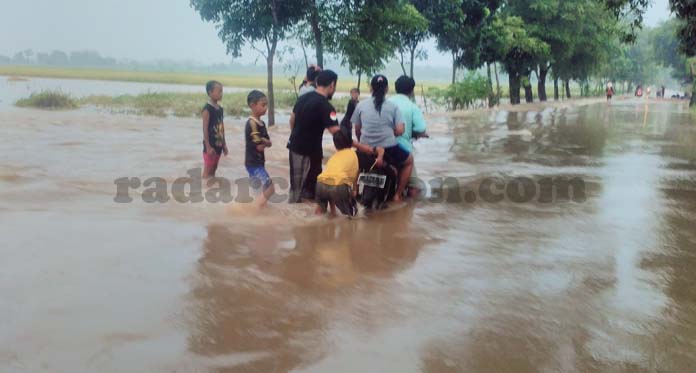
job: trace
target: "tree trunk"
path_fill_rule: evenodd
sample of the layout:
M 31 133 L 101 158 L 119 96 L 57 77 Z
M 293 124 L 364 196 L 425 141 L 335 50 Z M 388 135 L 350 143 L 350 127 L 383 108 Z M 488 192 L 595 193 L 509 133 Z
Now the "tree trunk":
M 322 31 L 319 24 L 319 12 L 316 5 L 316 1 L 312 1 L 312 7 L 310 21 L 311 26 L 315 41 L 316 56 L 317 60 L 317 65 L 323 69 L 324 64 L 323 55 L 324 50 L 322 38 Z
M 404 75 L 408 74 L 407 73 L 404 63 L 404 59 L 403 52 L 399 52 L 400 60 L 399 59 L 400 66 Z
M 456 73 L 457 67 L 456 56 L 454 52 L 452 54 L 452 80 L 451 84 L 454 85 L 456 81 Z
M 486 63 L 487 71 L 487 80 L 488 100 L 488 104 L 489 108 L 495 107 L 496 103 L 495 96 L 493 91 L 492 80 L 491 71 L 491 67 L 489 62 Z
M 269 53 L 267 60 L 267 91 L 268 97 L 268 126 L 275 126 L 275 117 L 274 112 L 275 104 L 274 99 L 273 76 L 273 63 L 275 51 L 275 42 L 274 44 L 272 53 Z
M 410 75 L 408 75 L 412 78 L 414 78 L 414 66 L 415 58 L 416 48 L 411 48 L 410 53 Z
M 543 102 L 547 101 L 546 84 L 546 78 L 550 67 L 545 64 L 539 66 L 538 85 L 538 93 L 539 101 Z
M 520 90 L 521 84 L 519 75 L 515 72 L 508 72 L 509 80 L 509 90 L 510 102 L 513 106 L 520 103 Z
M 692 92 L 690 100 L 689 107 L 692 108 L 696 106 L 696 79 L 694 79 L 694 63 L 690 64 L 690 73 L 692 81 L 693 81 L 692 86 Z
M 358 74 L 358 76 L 357 89 L 360 91 L 361 80 L 362 72 L 359 71 Z
M 559 99 L 559 90 L 558 81 L 559 81 L 558 77 L 554 77 L 554 101 L 558 101 Z
M 495 61 L 493 65 L 494 67 L 494 71 L 496 82 L 496 91 L 497 101 L 500 101 L 501 95 L 501 91 L 497 69 L 497 64 Z
M 569 80 L 565 80 L 564 85 L 565 85 L 566 97 L 567 99 L 571 98 L 570 86 L 569 85 Z
M 301 37 L 299 40 L 303 54 L 304 59 L 305 63 L 305 68 L 306 70 L 309 66 L 309 64 L 306 50 L 304 42 Z
M 531 72 L 525 76 L 524 86 L 525 96 L 525 101 L 528 103 L 533 103 L 533 93 L 531 83 Z

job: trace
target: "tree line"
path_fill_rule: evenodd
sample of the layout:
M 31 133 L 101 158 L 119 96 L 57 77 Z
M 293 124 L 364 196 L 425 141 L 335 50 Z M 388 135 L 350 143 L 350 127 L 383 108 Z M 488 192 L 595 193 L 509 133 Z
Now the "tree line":
M 282 41 L 297 42 L 308 64 L 307 52 L 312 49 L 318 65 L 323 67 L 326 54 L 334 56 L 360 80 L 383 68 L 388 61 L 394 59 L 399 61 L 404 73 L 413 76 L 413 64 L 428 57 L 422 45 L 429 39 L 434 39 L 440 51 L 450 54 L 452 58 L 452 84 L 456 81 L 457 71 L 461 69 L 475 70 L 484 68 L 487 73 L 489 104 L 495 105 L 502 95 L 498 79 L 498 66 L 507 74 L 511 104 L 521 103 L 523 91 L 526 102 L 534 100 L 533 76 L 537 82 L 536 95 L 539 101 L 547 100 L 546 84 L 549 79 L 553 81 L 553 97 L 570 96 L 570 82 L 575 81 L 586 87 L 591 78 L 622 81 L 636 83 L 630 63 L 637 60 L 631 55 L 649 0 L 364 0 L 191 0 L 191 6 L 200 13 L 203 20 L 216 24 L 219 36 L 232 56 L 240 57 L 244 44 L 252 47 L 265 59 L 267 67 L 269 103 L 269 122 L 273 123 L 273 85 L 274 63 L 281 52 L 278 47 Z M 693 0 L 669 0 L 679 23 L 675 28 L 677 53 L 684 57 L 693 56 L 696 51 Z M 494 89 L 493 76 L 497 79 Z
M 11 64 L 22 65 L 35 64 L 44 65 L 67 66 L 87 66 L 100 67 L 117 65 L 117 60 L 113 58 L 101 56 L 98 52 L 89 50 L 68 52 L 57 50 L 50 52 L 36 52 L 31 49 L 26 49 L 15 53 L 13 57 L 5 56 L 0 55 L 0 64 Z

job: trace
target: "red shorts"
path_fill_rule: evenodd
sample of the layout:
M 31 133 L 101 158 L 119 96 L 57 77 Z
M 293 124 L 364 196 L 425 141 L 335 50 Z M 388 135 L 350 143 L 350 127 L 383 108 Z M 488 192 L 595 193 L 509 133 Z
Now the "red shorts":
M 220 154 L 216 152 L 212 155 L 207 152 L 204 152 L 203 154 L 205 169 L 209 169 L 217 167 L 220 158 Z

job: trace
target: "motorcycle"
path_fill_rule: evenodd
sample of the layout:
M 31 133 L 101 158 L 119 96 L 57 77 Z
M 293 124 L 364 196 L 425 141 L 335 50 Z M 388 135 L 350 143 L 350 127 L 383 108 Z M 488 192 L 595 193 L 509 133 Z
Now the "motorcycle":
M 375 162 L 376 156 L 358 152 L 358 156 L 360 172 L 358 180 L 359 189 L 357 199 L 358 202 L 365 207 L 367 211 L 380 210 L 387 208 L 387 202 L 393 198 L 396 192 L 398 177 L 398 172 L 394 167 L 384 162 L 381 167 L 377 167 Z

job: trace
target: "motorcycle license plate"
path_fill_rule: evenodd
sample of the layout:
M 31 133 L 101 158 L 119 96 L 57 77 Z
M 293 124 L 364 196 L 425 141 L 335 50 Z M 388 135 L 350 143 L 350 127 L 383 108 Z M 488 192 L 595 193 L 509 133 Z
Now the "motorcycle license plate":
M 363 186 L 368 186 L 383 189 L 386 183 L 386 175 L 383 175 L 371 173 L 362 173 L 359 177 L 358 181 L 359 185 L 360 183 L 361 191 Z

